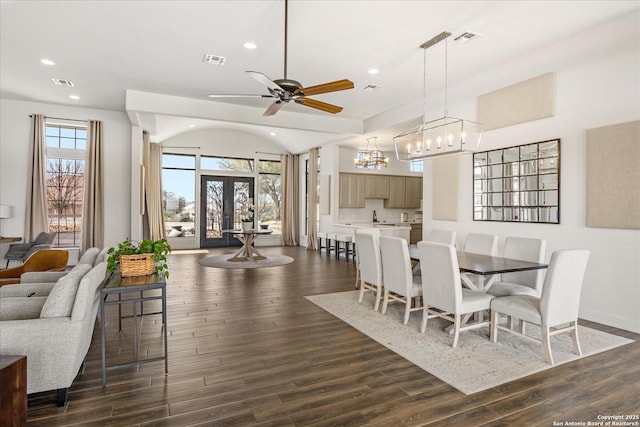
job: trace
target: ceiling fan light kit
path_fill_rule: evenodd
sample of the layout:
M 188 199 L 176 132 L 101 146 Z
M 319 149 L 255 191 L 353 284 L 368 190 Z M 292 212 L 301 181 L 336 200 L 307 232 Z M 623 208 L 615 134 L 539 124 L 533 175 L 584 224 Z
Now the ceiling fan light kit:
M 473 121 L 449 116 L 447 109 L 447 85 L 448 49 L 447 38 L 452 34 L 448 32 L 443 32 L 419 46 L 423 49 L 424 57 L 424 107 L 422 124 L 398 135 L 393 138 L 397 160 L 408 162 L 419 161 L 428 158 L 461 154 L 467 152 L 475 152 L 478 148 L 481 140 L 482 132 L 480 123 Z M 426 50 L 443 40 L 445 41 L 445 101 L 443 117 L 433 120 L 427 120 L 426 113 Z
M 269 95 L 259 95 L 239 94 L 235 95 L 223 94 L 210 94 L 209 97 L 213 98 L 236 97 L 271 98 L 275 98 L 275 100 L 267 109 L 262 116 L 270 116 L 276 114 L 284 104 L 293 101 L 298 104 L 334 114 L 341 112 L 343 108 L 339 106 L 308 98 L 306 97 L 326 93 L 340 91 L 354 88 L 354 83 L 346 79 L 308 87 L 305 88 L 300 82 L 287 78 L 287 48 L 288 26 L 288 0 L 285 0 L 285 18 L 284 41 L 284 78 L 280 79 L 272 80 L 264 74 L 256 71 L 247 71 L 259 82 L 268 88 Z

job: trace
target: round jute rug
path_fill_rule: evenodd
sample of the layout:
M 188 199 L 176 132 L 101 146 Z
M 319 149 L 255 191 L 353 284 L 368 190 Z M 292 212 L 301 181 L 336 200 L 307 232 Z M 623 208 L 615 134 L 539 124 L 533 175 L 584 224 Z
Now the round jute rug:
M 288 256 L 275 254 L 271 255 L 265 254 L 266 259 L 255 261 L 241 261 L 231 262 L 227 260 L 233 256 L 233 254 L 225 254 L 223 255 L 213 256 L 207 257 L 199 261 L 201 265 L 209 267 L 233 269 L 249 269 L 285 265 L 293 262 L 294 258 Z

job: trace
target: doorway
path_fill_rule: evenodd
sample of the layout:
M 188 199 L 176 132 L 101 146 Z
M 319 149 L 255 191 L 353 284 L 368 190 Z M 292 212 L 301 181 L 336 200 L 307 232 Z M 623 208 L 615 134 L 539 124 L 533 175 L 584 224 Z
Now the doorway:
M 254 177 L 219 176 L 201 175 L 200 214 L 200 248 L 235 246 L 240 246 L 241 242 L 230 234 L 222 233 L 222 230 L 231 229 L 241 229 L 241 217 L 253 216 L 252 210 L 254 197 Z

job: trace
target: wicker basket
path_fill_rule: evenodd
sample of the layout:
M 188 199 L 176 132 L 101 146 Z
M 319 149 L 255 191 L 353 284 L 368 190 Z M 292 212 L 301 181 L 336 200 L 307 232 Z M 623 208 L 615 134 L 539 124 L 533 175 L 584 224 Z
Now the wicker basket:
M 155 264 L 151 254 L 137 254 L 135 255 L 120 255 L 120 268 L 122 277 L 143 276 L 153 274 L 155 270 Z

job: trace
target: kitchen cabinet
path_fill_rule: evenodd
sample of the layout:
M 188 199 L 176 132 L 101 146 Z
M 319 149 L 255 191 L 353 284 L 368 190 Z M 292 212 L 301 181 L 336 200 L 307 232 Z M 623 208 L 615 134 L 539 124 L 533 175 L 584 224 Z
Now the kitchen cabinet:
M 365 204 L 365 193 L 366 187 L 365 176 L 362 174 L 355 174 L 341 173 L 339 181 L 339 208 L 364 208 Z
M 389 188 L 389 176 L 383 175 L 365 175 L 365 183 L 366 189 L 365 194 L 365 198 L 386 199 L 388 198 L 390 193 Z
M 384 208 L 404 208 L 415 209 L 420 208 L 420 201 L 422 198 L 422 178 L 414 177 L 390 176 L 389 179 L 389 198 L 385 200 Z
M 411 223 L 410 226 L 411 226 L 410 235 L 410 242 L 411 244 L 415 244 L 420 241 L 422 240 L 423 230 L 422 223 Z

